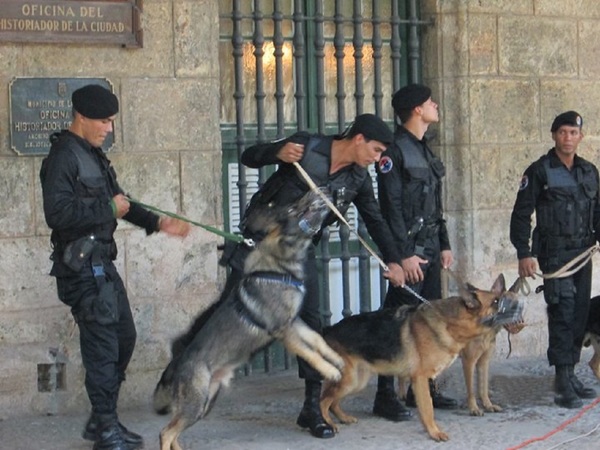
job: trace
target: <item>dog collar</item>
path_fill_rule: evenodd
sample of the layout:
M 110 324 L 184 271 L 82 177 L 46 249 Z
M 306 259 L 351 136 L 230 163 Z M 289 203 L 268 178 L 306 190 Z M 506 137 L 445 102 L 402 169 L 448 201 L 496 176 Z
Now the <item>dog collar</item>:
M 257 271 L 246 275 L 246 278 L 254 277 L 255 278 L 260 278 L 261 280 L 277 282 L 289 285 L 301 290 L 304 289 L 304 284 L 303 280 L 298 279 L 290 274 L 282 274 L 277 272 L 267 271 Z
M 244 301 L 245 281 L 251 278 L 257 278 L 263 281 L 272 281 L 280 283 L 284 283 L 293 286 L 304 294 L 304 285 L 302 281 L 288 274 L 287 275 L 275 272 L 263 271 L 257 271 L 249 274 L 243 278 L 235 295 L 233 300 L 234 304 L 234 308 L 241 318 L 251 325 L 258 328 L 267 331 L 272 337 L 277 330 L 269 328 L 262 318 L 257 316 L 254 311 L 247 306 Z M 293 321 L 297 317 L 297 313 L 292 320 Z

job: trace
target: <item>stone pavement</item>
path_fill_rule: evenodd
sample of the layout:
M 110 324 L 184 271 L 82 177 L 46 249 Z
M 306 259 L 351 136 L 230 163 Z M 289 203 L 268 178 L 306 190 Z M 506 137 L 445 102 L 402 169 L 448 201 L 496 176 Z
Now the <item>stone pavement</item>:
M 600 400 L 585 401 L 581 410 L 568 410 L 554 406 L 552 391 L 553 372 L 544 359 L 511 359 L 493 360 L 491 371 L 491 399 L 505 408 L 501 413 L 487 413 L 482 417 L 470 417 L 464 406 L 465 391 L 460 361 L 455 362 L 440 378 L 444 393 L 460 400 L 463 408 L 452 411 L 436 411 L 436 421 L 451 437 L 447 443 L 437 443 L 429 439 L 416 415 L 410 422 L 394 423 L 374 417 L 371 411 L 375 388 L 375 380 L 361 393 L 344 401 L 344 409 L 360 418 L 357 424 L 340 427 L 340 432 L 334 439 L 318 440 L 294 424 L 302 402 L 303 384 L 292 371 L 256 375 L 233 380 L 231 387 L 221 395 L 210 415 L 184 432 L 179 439 L 185 450 L 215 449 L 238 450 L 298 450 L 331 449 L 355 450 L 376 449 L 445 450 L 508 449 L 555 432 L 547 438 L 522 447 L 531 450 L 567 449 L 590 450 L 600 447 Z M 91 449 L 92 445 L 79 437 L 87 415 L 87 410 L 67 415 L 11 417 L 6 410 L 0 413 L 0 449 L 21 450 L 78 450 Z M 145 437 L 145 449 L 158 450 L 158 432 L 168 422 L 168 417 L 155 415 L 148 404 L 119 411 L 122 422 Z M 587 365 L 591 353 L 586 349 L 577 371 L 578 377 L 600 391 L 600 386 Z

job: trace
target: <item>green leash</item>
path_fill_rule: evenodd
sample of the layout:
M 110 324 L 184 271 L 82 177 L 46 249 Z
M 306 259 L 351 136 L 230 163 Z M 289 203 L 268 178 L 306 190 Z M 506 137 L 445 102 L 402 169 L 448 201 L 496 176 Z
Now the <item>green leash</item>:
M 202 224 L 189 219 L 174 213 L 162 210 L 156 207 L 146 204 L 127 196 L 127 200 L 131 203 L 137 204 L 149 210 L 192 224 L 232 241 L 239 243 L 243 243 L 250 247 L 254 247 L 254 243 L 252 239 L 247 239 L 240 235 L 223 231 L 214 227 Z

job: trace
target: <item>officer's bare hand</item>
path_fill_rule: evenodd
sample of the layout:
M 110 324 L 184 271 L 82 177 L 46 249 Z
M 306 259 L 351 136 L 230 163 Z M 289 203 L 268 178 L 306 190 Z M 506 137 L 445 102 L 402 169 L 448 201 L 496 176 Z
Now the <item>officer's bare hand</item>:
M 453 260 L 453 255 L 451 250 L 444 250 L 440 252 L 441 265 L 443 269 L 448 269 L 453 264 L 454 258 Z
M 122 194 L 116 194 L 112 199 L 115 208 L 114 213 L 116 218 L 121 218 L 126 215 L 130 208 L 130 204 L 126 196 Z
M 191 227 L 189 223 L 178 219 L 167 216 L 164 216 L 159 219 L 159 227 L 160 231 L 175 236 L 186 237 L 189 233 Z
M 395 263 L 389 263 L 388 266 L 388 271 L 384 272 L 383 276 L 389 280 L 393 287 L 403 287 L 405 284 L 405 276 L 404 272 L 402 268 L 399 264 Z
M 289 163 L 299 162 L 302 158 L 304 150 L 304 146 L 301 144 L 289 142 L 283 146 L 277 154 L 278 159 L 284 162 Z
M 410 284 L 414 284 L 424 280 L 424 275 L 420 265 L 428 263 L 428 261 L 416 255 L 402 260 L 402 267 L 404 271 L 407 280 Z
M 537 264 L 534 258 L 530 257 L 527 257 L 519 260 L 518 268 L 518 272 L 520 277 L 530 277 L 535 279 L 535 274 L 537 270 Z

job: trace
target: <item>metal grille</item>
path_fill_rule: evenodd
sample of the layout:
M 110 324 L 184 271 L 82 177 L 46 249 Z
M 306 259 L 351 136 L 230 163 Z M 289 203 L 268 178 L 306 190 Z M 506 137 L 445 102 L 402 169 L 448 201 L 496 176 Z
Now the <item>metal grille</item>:
M 327 134 L 341 133 L 359 113 L 373 112 L 393 125 L 393 113 L 390 103 L 392 93 L 406 83 L 420 81 L 420 51 L 419 28 L 430 23 L 418 19 L 418 0 L 280 0 L 230 1 L 220 0 L 221 122 L 223 146 L 225 217 L 229 229 L 235 231 L 251 195 L 273 170 L 261 169 L 258 173 L 250 171 L 239 163 L 239 158 L 247 146 L 283 137 L 302 130 Z M 320 244 L 322 309 L 323 323 L 328 324 L 353 313 L 367 311 L 380 306 L 386 287 L 376 262 L 356 243 L 346 226 L 327 229 Z M 365 227 L 355 210 L 351 210 L 348 217 L 362 237 L 369 238 Z M 270 371 L 272 355 L 267 353 L 265 368 Z

